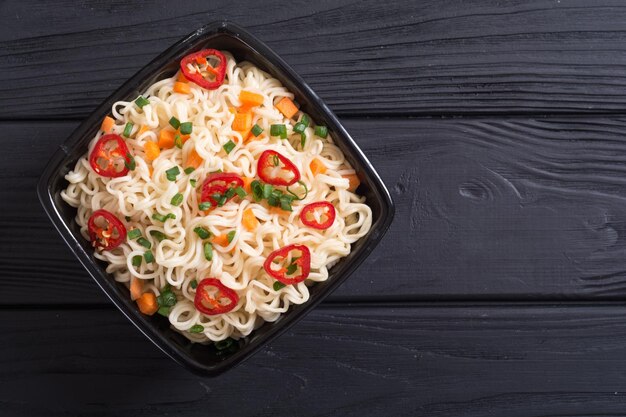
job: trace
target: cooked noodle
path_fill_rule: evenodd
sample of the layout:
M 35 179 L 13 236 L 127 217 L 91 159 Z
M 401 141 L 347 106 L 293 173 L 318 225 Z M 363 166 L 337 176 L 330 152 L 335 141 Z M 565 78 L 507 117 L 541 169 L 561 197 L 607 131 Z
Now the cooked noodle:
M 150 103 L 141 109 L 132 101 L 118 101 L 111 108 L 115 123 L 112 132 L 121 135 L 127 122 L 133 122 L 132 134 L 125 141 L 136 162 L 136 168 L 123 177 L 107 178 L 95 173 L 87 158 L 103 132 L 99 132 L 90 143 L 89 151 L 66 176 L 69 186 L 60 194 L 66 202 L 77 209 L 76 220 L 84 237 L 89 240 L 87 224 L 89 218 L 96 209 L 106 209 L 122 219 L 127 216 L 127 229 L 138 228 L 151 243 L 156 262 L 132 266 L 132 257 L 144 254 L 145 248 L 134 240 L 127 240 L 114 250 L 96 251 L 95 256 L 108 264 L 106 269 L 117 281 L 129 284 L 132 276 L 145 281 L 144 290 L 157 294 L 168 283 L 178 298 L 169 315 L 171 325 L 191 340 L 198 342 L 215 341 L 246 336 L 265 321 L 274 321 L 292 305 L 305 303 L 309 298 L 308 284 L 327 280 L 330 266 L 350 253 L 351 245 L 369 231 L 373 214 L 363 198 L 348 190 L 349 182 L 343 176 L 355 173 L 329 135 L 326 139 L 315 136 L 313 126 L 306 127 L 306 144 L 302 150 L 299 134 L 293 132 L 294 122 L 284 117 L 273 105 L 281 97 L 294 97 L 279 81 L 247 62 L 238 63 L 227 53 L 228 59 L 225 82 L 216 90 L 207 90 L 190 83 L 192 94 L 180 94 L 172 91 L 176 76 L 158 81 L 143 93 Z M 260 154 L 267 149 L 275 150 L 290 159 L 298 168 L 310 192 L 303 201 L 293 201 L 293 212 L 283 215 L 272 212 L 266 205 L 251 198 L 232 201 L 205 214 L 199 210 L 198 190 L 209 173 L 220 170 L 250 177 L 256 177 L 256 162 Z M 311 250 L 311 272 L 306 281 L 274 291 L 275 280 L 263 269 L 263 262 L 272 251 L 293 243 L 305 245 Z M 204 315 L 195 308 L 192 280 L 200 281 L 206 277 L 215 277 L 239 295 L 238 305 L 230 312 L 212 316 Z M 244 143 L 241 134 L 231 128 L 234 116 L 228 108 L 240 106 L 239 95 L 242 89 L 262 94 L 265 102 L 253 111 L 253 121 L 265 130 L 259 138 Z M 172 115 L 181 121 L 193 121 L 193 132 L 182 148 L 163 149 L 158 157 L 150 163 L 144 156 L 145 141 L 157 141 L 159 130 L 166 127 Z M 333 225 L 325 231 L 304 227 L 298 217 L 302 206 L 317 201 L 329 201 L 335 206 L 337 215 Z M 215 236 L 235 230 L 235 236 L 227 246 L 214 245 L 213 261 L 205 259 L 202 239 L 192 231 L 199 226 L 205 227 Z M 187 157 L 193 148 L 205 161 L 189 176 L 181 171 Z M 242 227 L 242 214 L 249 207 L 260 223 L 252 233 Z M 269 136 L 270 124 L 286 124 L 289 140 Z M 328 169 L 325 173 L 314 176 L 309 165 L 315 157 Z M 166 179 L 166 171 L 175 166 L 182 168 L 175 182 Z M 176 215 L 163 223 L 151 219 L 154 213 Z M 185 198 L 180 206 L 171 205 L 171 198 L 179 192 Z M 230 139 L 237 145 L 229 155 L 222 148 Z M 160 242 L 151 235 L 151 231 L 161 231 L 168 237 Z M 193 325 L 203 325 L 202 333 L 189 333 Z M 138 135 L 141 126 L 149 129 Z M 189 180 L 198 180 L 195 188 Z

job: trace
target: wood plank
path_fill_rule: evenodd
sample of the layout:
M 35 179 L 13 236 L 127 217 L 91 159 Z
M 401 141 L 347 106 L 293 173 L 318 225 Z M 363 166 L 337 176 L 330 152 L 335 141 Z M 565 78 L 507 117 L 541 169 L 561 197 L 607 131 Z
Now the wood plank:
M 622 91 L 626 81 L 626 9 L 620 0 L 554 2 L 549 0 L 487 2 L 454 0 L 418 2 L 364 0 L 359 2 L 344 0 L 317 2 L 294 0 L 287 7 L 278 0 L 263 3 L 240 0 L 170 2 L 161 0 L 142 5 L 127 1 L 109 3 L 62 1 L 35 3 L 12 0 L 3 2 L 4 18 L 0 27 L 0 105 L 3 118 L 82 118 L 119 85 L 167 47 L 193 29 L 220 18 L 228 18 L 248 28 L 283 56 L 339 114 L 378 115 L 418 114 L 623 112 L 626 98 Z
M 626 118 L 583 118 L 435 119 L 425 118 L 402 120 L 348 119 L 344 123 L 371 160 L 390 189 L 397 206 L 395 222 L 379 247 L 357 272 L 330 298 L 335 301 L 477 299 L 623 299 L 626 294 L 626 206 L 625 202 Z M 34 174 L 41 171 L 52 150 L 75 127 L 75 123 L 45 122 L 37 123 L 2 123 L 2 132 L 20 146 L 5 147 L 0 156 L 0 213 L 0 226 L 0 274 L 5 277 L 0 304 L 9 305 L 52 303 L 99 303 L 105 300 L 47 221 L 36 199 Z
M 207 410 L 216 415 L 247 416 L 417 416 L 557 416 L 573 415 L 598 416 L 622 415 L 626 403 L 624 361 L 626 354 L 625 306 L 574 307 L 511 305 L 494 306 L 412 306 L 352 308 L 320 308 L 245 363 L 214 380 L 194 376 L 168 359 L 115 310 L 0 310 L 0 352 L 0 403 L 8 416 L 108 415 L 125 416 L 207 416 Z

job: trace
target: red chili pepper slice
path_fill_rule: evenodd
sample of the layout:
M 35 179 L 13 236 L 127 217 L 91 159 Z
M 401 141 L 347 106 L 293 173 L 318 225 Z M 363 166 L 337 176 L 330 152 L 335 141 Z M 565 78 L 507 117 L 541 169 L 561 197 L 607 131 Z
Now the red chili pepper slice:
M 215 173 L 210 175 L 209 175 L 203 184 L 201 191 L 201 202 L 210 202 L 212 208 L 226 204 L 229 201 L 236 195 L 233 191 L 231 196 L 227 196 L 228 190 L 231 189 L 233 190 L 238 187 L 243 187 L 244 185 L 243 179 L 237 174 L 233 173 Z M 220 194 L 221 198 L 214 198 L 216 194 Z
M 336 211 L 334 207 L 331 203 L 324 201 L 307 204 L 302 210 L 300 214 L 300 218 L 303 224 L 310 227 L 321 230 L 328 229 L 334 222 L 336 215 Z
M 266 184 L 287 186 L 292 185 L 300 180 L 301 176 L 298 169 L 289 159 L 275 151 L 271 150 L 266 150 L 261 155 L 257 164 L 257 174 Z
M 127 165 L 131 163 L 131 156 L 128 148 L 124 140 L 118 134 L 106 134 L 99 139 L 90 155 L 89 160 L 91 166 L 96 173 L 104 177 L 108 177 L 112 178 L 124 176 L 128 173 L 129 169 Z
M 217 89 L 223 83 L 225 75 L 227 62 L 225 56 L 219 51 L 215 49 L 205 49 L 186 56 L 182 59 L 180 65 L 183 75 L 189 80 L 201 87 L 211 90 Z M 210 61 L 216 59 L 220 61 L 216 66 L 212 66 Z
M 123 223 L 113 214 L 105 210 L 101 209 L 95 211 L 88 220 L 88 232 L 93 246 L 102 250 L 110 250 L 116 248 L 125 240 L 127 232 Z
M 302 245 L 292 244 L 279 249 L 273 252 L 269 255 L 264 263 L 264 268 L 268 274 L 277 280 L 287 285 L 295 284 L 304 281 L 308 276 L 310 272 L 310 267 L 311 261 L 310 252 L 307 246 Z M 296 252 L 294 256 L 289 257 L 291 252 Z M 287 262 L 287 266 L 283 265 Z M 298 273 L 298 268 L 301 271 Z
M 198 285 L 194 299 L 194 304 L 197 309 L 204 314 L 209 315 L 215 315 L 225 313 L 234 309 L 238 302 L 239 298 L 235 291 L 225 286 L 217 278 L 204 278 Z

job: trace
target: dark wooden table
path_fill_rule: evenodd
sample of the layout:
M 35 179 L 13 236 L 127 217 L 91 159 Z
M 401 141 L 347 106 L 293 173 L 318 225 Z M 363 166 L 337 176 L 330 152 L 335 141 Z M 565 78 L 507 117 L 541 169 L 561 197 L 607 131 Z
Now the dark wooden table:
M 147 3 L 84 1 L 29 2 L 6 0 L 0 3 L 0 278 L 0 415 L 5 416 L 419 416 L 626 416 L 626 23 L 626 4 L 621 0 L 537 0 L 320 1 L 152 1 Z M 56 234 L 36 200 L 35 183 L 48 158 L 72 130 L 106 96 L 153 57 L 194 28 L 223 17 L 242 24 L 276 50 L 336 112 L 384 178 L 397 205 L 396 219 L 384 241 L 355 275 L 312 314 L 243 365 L 214 380 L 189 374 L 154 347 L 108 302 Z

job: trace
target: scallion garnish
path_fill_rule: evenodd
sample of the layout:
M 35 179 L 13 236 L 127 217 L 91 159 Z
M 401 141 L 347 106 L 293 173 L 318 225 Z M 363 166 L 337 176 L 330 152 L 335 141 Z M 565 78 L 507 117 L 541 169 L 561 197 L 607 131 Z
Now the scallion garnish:
M 232 188 L 228 188 L 224 194 L 224 197 L 226 197 L 226 199 L 229 199 L 235 195 L 235 190 Z
M 287 139 L 287 130 L 285 125 L 283 124 L 272 124 L 270 127 L 270 135 L 273 136 L 279 136 L 283 139 Z
M 142 261 L 142 257 L 141 255 L 137 255 L 132 257 L 132 264 L 134 267 L 138 267 L 141 265 Z
M 155 259 L 153 254 L 152 251 L 149 250 L 144 252 L 144 258 L 148 264 L 154 262 Z
M 201 333 L 204 331 L 204 327 L 201 325 L 193 325 L 189 330 L 190 333 Z
M 236 234 L 236 233 L 235 229 L 227 234 L 227 237 L 228 243 L 231 243 L 233 240 Z
M 176 166 L 172 168 L 171 168 L 166 171 L 166 176 L 169 181 L 176 181 L 176 177 L 180 174 L 180 171 L 178 167 Z
M 253 180 L 251 184 L 251 188 L 254 199 L 258 202 L 259 201 L 263 198 L 263 186 L 260 181 L 256 180 Z
M 244 188 L 240 187 L 238 187 L 234 189 L 234 192 L 241 198 L 245 198 L 247 194 Z
M 140 96 L 135 100 L 135 104 L 140 108 L 142 108 L 146 105 L 150 104 L 149 100 L 148 100 L 142 96 Z
M 206 242 L 204 245 L 204 255 L 206 260 L 208 261 L 212 261 L 213 253 L 213 247 L 211 243 L 210 242 Z
M 273 289 L 276 291 L 278 291 L 286 286 L 285 284 L 279 281 L 275 281 L 273 285 Z
M 181 123 L 180 122 L 176 117 L 172 116 L 169 121 L 169 123 L 174 129 L 178 129 L 179 128 Z
M 130 171 L 134 171 L 136 167 L 136 162 L 133 156 L 129 153 L 126 154 L 126 159 L 124 163 L 124 164 Z
M 183 199 L 183 195 L 180 193 L 176 193 L 172 198 L 170 202 L 173 206 L 178 206 L 182 203 Z
M 233 339 L 229 338 L 226 339 L 221 341 L 219 341 L 214 343 L 215 346 L 217 350 L 224 350 L 230 347 L 233 343 Z
M 160 296 L 157 297 L 157 301 L 158 301 L 160 306 L 170 307 L 174 306 L 177 302 L 177 300 L 176 296 L 172 291 L 168 289 L 167 291 L 163 291 Z
M 192 289 L 196 289 L 198 285 L 198 283 L 196 279 L 195 279 L 190 282 L 190 285 Z
M 128 137 L 126 138 L 130 137 L 131 133 L 132 133 L 133 123 L 129 122 L 127 122 L 124 129 L 123 134 L 123 136 Z
M 251 132 L 255 137 L 258 137 L 263 131 L 263 129 L 257 124 L 256 124 L 252 127 Z
M 305 127 L 307 127 L 309 126 L 311 121 L 309 116 L 307 114 L 303 113 L 301 118 L 299 122 L 305 125 Z
M 179 129 L 181 134 L 185 135 L 188 135 L 192 133 L 193 126 L 192 122 L 183 122 L 185 123 L 180 123 Z
M 142 246 L 143 246 L 148 249 L 151 249 L 151 243 L 146 239 L 142 237 L 141 237 L 137 239 L 137 243 L 138 243 Z
M 195 171 L 195 168 L 193 167 L 188 167 L 184 169 L 184 173 L 188 175 Z
M 197 180 L 195 179 L 190 179 L 190 182 L 191 186 L 195 188 L 197 183 Z
M 301 142 L 301 146 L 303 149 L 306 143 L 306 133 L 302 133 L 301 135 L 301 139 L 300 144 Z
M 180 135 L 176 134 L 174 139 L 174 143 L 175 145 L 178 149 L 182 149 L 183 144 L 182 139 Z
M 168 317 L 171 311 L 171 307 L 162 306 L 164 307 L 160 307 L 157 312 L 161 315 L 167 317 Z
M 319 126 L 316 126 L 314 131 L 315 135 L 321 138 L 326 138 L 328 133 L 328 130 L 326 126 L 322 126 L 318 125 Z
M 172 213 L 168 213 L 167 215 L 163 215 L 159 213 L 155 213 L 152 215 L 152 219 L 162 222 L 164 222 L 168 219 L 176 219 L 176 216 Z
M 223 144 L 223 148 L 226 152 L 228 154 L 235 148 L 236 144 L 231 140 L 229 140 L 224 146 Z
M 293 263 L 287 267 L 286 274 L 288 275 L 292 275 L 297 269 L 297 264 Z
M 300 134 L 304 132 L 306 128 L 306 125 L 303 123 L 299 122 L 295 124 L 294 129 L 293 129 L 295 133 L 300 133 Z
M 204 211 L 208 210 L 210 209 L 212 205 L 210 201 L 209 203 L 208 201 L 206 202 L 201 202 L 199 205 L 199 210 Z
M 127 232 L 127 238 L 131 240 L 133 240 L 141 236 L 142 234 L 140 229 L 132 229 Z
M 209 231 L 202 227 L 199 226 L 193 229 L 193 231 L 202 239 L 206 239 L 210 237 L 211 235 L 211 233 Z
M 264 184 L 263 187 L 263 198 L 268 199 L 272 196 L 273 186 L 270 184 Z
M 307 197 L 308 193 L 308 188 L 304 182 L 300 180 L 300 181 L 297 182 L 304 187 L 305 191 L 305 193 L 303 197 L 299 197 L 287 187 L 286 188 L 287 192 L 292 195 L 293 195 L 296 200 L 303 200 Z
M 167 238 L 167 236 L 163 233 L 157 230 L 153 230 L 148 233 L 159 241 L 159 242 Z

